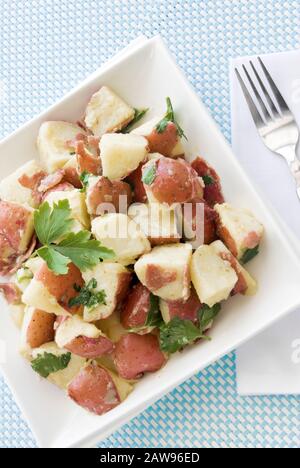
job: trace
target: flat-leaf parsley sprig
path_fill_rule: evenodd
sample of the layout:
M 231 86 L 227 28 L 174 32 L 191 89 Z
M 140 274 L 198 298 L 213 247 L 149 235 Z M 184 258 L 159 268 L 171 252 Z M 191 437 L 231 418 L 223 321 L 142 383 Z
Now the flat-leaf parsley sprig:
M 167 107 L 167 111 L 163 119 L 158 123 L 156 127 L 156 131 L 159 133 L 163 133 L 166 129 L 167 127 L 169 122 L 171 122 L 175 124 L 177 131 L 177 133 L 180 138 L 184 137 L 187 141 L 187 138 L 183 130 L 180 126 L 178 122 L 176 121 L 175 116 L 174 110 L 172 105 L 171 100 L 168 96 L 166 99 Z
M 69 202 L 68 200 L 62 200 L 54 203 L 52 208 L 48 202 L 44 202 L 34 213 L 34 225 L 37 236 L 42 246 L 36 252 L 47 264 L 48 268 L 58 275 L 63 275 L 68 273 L 68 264 L 72 262 L 81 270 L 84 271 L 94 266 L 102 260 L 108 259 L 112 259 L 116 256 L 113 251 L 101 245 L 99 241 L 91 238 L 91 234 L 88 230 L 83 230 L 77 233 L 69 232 L 73 224 Z M 57 241 L 64 236 L 60 242 Z

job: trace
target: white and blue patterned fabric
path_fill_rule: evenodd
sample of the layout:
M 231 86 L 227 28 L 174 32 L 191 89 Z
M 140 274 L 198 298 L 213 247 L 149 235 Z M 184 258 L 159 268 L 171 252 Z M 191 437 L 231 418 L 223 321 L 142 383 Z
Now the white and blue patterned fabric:
M 230 109 L 228 63 L 229 57 L 288 50 L 299 47 L 300 0 L 97 0 L 0 0 L 0 138 L 5 136 L 55 101 L 133 39 L 142 34 L 148 37 L 160 33 L 197 91 L 211 111 L 226 137 L 230 140 Z M 186 382 L 100 444 L 100 447 L 275 447 L 294 448 L 300 446 L 300 397 L 237 397 L 235 379 L 235 357 L 232 353 Z M 4 382 L 0 378 L 0 447 L 35 447 L 35 441 Z

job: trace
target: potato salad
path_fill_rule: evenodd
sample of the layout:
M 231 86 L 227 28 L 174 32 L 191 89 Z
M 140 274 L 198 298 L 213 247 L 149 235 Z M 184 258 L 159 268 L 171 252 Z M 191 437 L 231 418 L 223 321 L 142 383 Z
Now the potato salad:
M 20 330 L 20 352 L 37 376 L 57 385 L 77 404 L 96 415 L 102 415 L 123 402 L 143 376 L 160 370 L 172 355 L 190 345 L 205 346 L 216 318 L 220 315 L 223 302 L 236 295 L 255 295 L 258 284 L 244 266 L 257 255 L 264 230 L 262 225 L 248 209 L 225 202 L 219 175 L 203 157 L 190 154 L 185 150 L 187 137 L 177 120 L 170 97 L 166 99 L 166 113 L 147 119 L 148 109 L 137 109 L 128 104 L 108 86 L 103 86 L 91 98 L 80 122 L 48 121 L 42 123 L 37 139 L 39 160 L 31 160 L 0 182 L 0 290 L 10 306 L 12 319 Z

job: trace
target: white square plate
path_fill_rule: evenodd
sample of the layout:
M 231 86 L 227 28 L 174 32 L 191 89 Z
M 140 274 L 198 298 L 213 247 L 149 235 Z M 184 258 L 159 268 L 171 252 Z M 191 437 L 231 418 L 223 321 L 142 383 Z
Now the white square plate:
M 248 267 L 259 281 L 259 293 L 254 297 L 234 297 L 226 304 L 212 331 L 212 341 L 196 345 L 173 357 L 165 368 L 159 372 L 144 378 L 125 402 L 109 413 L 100 417 L 91 415 L 75 405 L 60 391 L 47 382 L 40 380 L 18 354 L 18 332 L 11 323 L 7 307 L 1 301 L 0 328 L 0 338 L 7 344 L 7 358 L 1 369 L 38 442 L 41 447 L 87 447 L 104 438 L 173 388 L 200 370 L 249 339 L 287 313 L 300 306 L 300 263 L 283 231 L 266 207 L 233 155 L 231 150 L 206 110 L 174 62 L 160 38 L 156 37 L 150 40 L 138 42 L 124 54 L 115 58 L 57 104 L 6 139 L 0 145 L 0 177 L 6 176 L 27 160 L 37 156 L 36 139 L 39 127 L 43 121 L 60 119 L 75 121 L 81 117 L 89 97 L 104 84 L 108 84 L 129 102 L 138 107 L 150 107 L 153 115 L 164 111 L 166 95 L 171 97 L 181 124 L 188 136 L 187 152 L 192 156 L 202 155 L 214 165 L 221 176 L 226 199 L 234 204 L 251 208 L 265 225 L 266 235 L 260 254 Z

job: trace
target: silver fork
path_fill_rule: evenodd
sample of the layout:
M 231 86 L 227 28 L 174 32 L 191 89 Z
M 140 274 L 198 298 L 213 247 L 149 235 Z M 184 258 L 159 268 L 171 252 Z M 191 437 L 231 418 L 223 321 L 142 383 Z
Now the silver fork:
M 271 151 L 284 157 L 290 168 L 292 174 L 295 180 L 298 197 L 300 198 L 300 161 L 297 156 L 296 151 L 299 140 L 299 129 L 294 117 L 282 95 L 262 60 L 258 58 L 260 64 L 263 72 L 273 94 L 273 96 L 271 96 L 252 61 L 249 62 L 257 82 L 255 83 L 244 64 L 243 69 L 248 82 L 248 87 L 236 67 L 235 71 L 241 86 L 249 108 L 258 131 L 265 144 Z M 248 89 L 249 85 L 252 90 L 257 102 L 252 97 Z

